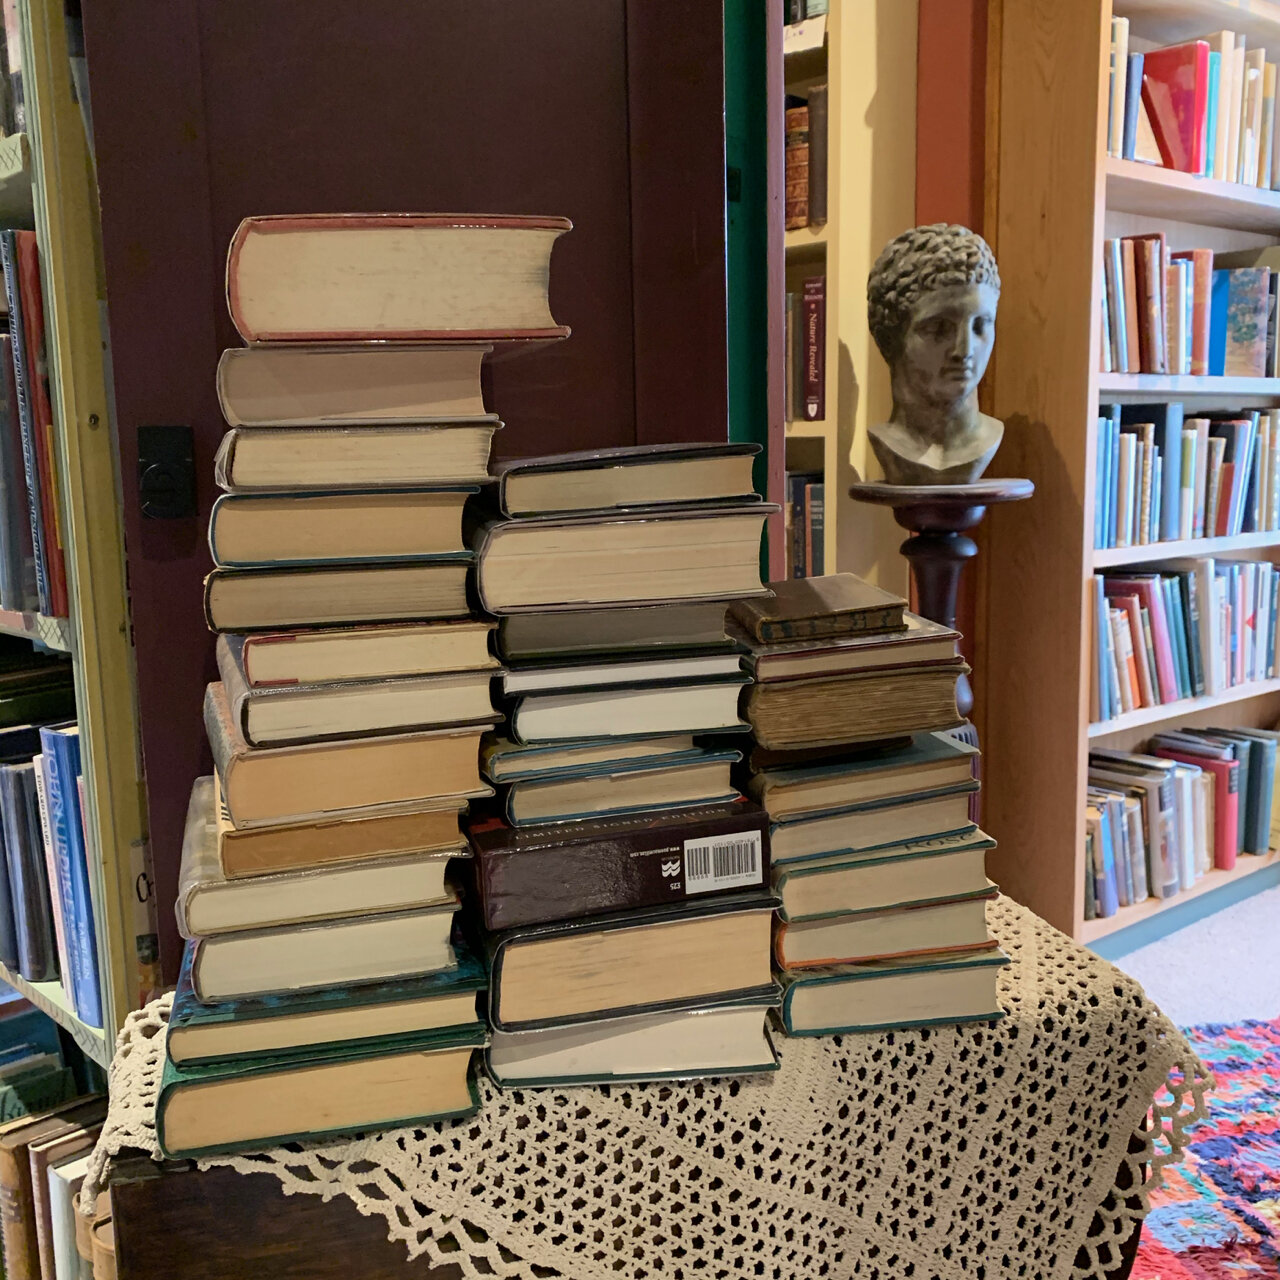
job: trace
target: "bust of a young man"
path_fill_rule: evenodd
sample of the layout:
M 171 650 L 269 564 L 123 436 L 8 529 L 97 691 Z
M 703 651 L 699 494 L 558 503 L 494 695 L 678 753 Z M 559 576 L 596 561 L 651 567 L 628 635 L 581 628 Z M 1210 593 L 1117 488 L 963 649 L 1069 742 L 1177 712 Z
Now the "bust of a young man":
M 937 224 L 913 228 L 891 241 L 878 258 L 868 279 L 868 312 L 870 332 L 890 368 L 893 402 L 890 421 L 870 427 L 869 438 L 889 483 L 904 485 L 970 484 L 981 476 L 1002 440 L 1003 422 L 978 412 L 977 389 L 987 367 L 994 340 L 1000 282 L 995 257 L 982 237 L 960 225 Z

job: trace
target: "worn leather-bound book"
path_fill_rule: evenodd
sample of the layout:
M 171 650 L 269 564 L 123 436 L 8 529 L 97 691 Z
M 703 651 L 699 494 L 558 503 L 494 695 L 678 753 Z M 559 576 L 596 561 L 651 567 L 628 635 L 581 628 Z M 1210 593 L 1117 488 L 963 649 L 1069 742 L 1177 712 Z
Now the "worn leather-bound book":
M 768 584 L 772 596 L 736 601 L 730 606 L 731 615 L 757 643 L 903 631 L 906 599 L 877 587 L 852 574 L 843 573 L 807 578 L 782 580 Z
M 687 903 L 750 888 L 761 889 L 769 884 L 769 844 L 766 813 L 753 803 L 741 798 L 731 802 L 595 821 L 516 828 L 495 813 L 473 817 L 468 825 L 478 896 L 479 919 L 486 930 L 497 931 L 618 911 Z

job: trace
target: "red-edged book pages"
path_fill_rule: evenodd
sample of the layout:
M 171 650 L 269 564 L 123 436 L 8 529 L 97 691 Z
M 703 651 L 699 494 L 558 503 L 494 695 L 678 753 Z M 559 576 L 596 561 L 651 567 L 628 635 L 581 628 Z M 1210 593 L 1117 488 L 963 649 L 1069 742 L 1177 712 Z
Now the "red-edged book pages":
M 1169 256 L 1174 260 L 1188 260 L 1191 264 L 1193 301 L 1191 343 L 1191 363 L 1190 372 L 1192 376 L 1206 376 L 1209 370 L 1209 335 L 1211 311 L 1212 278 L 1214 253 L 1209 249 L 1199 248 L 1175 252 Z
M 1143 608 L 1147 609 L 1150 619 L 1162 701 L 1171 701 L 1177 698 L 1178 684 L 1163 596 L 1155 580 L 1147 577 L 1119 578 L 1107 577 L 1105 581 L 1106 594 L 1111 597 L 1136 595 Z
M 23 326 L 31 372 L 29 394 L 40 488 L 39 501 L 45 540 L 45 554 L 51 612 L 56 617 L 68 617 L 69 610 L 62 535 L 55 482 L 52 411 L 50 402 L 41 279 L 36 234 L 31 231 L 17 231 L 15 237 L 19 290 L 22 302 Z
M 1163 162 L 1166 167 L 1193 174 L 1203 174 L 1205 166 L 1205 125 L 1208 99 L 1209 47 L 1207 41 L 1197 41 L 1149 51 L 1144 54 L 1142 96 Z
M 1173 749 L 1157 745 L 1151 749 L 1151 754 L 1186 764 L 1195 765 L 1212 773 L 1215 781 L 1214 826 L 1214 866 L 1220 870 L 1232 870 L 1236 864 L 1238 844 L 1239 762 L 1235 760 L 1218 760 L 1188 752 L 1179 752 Z

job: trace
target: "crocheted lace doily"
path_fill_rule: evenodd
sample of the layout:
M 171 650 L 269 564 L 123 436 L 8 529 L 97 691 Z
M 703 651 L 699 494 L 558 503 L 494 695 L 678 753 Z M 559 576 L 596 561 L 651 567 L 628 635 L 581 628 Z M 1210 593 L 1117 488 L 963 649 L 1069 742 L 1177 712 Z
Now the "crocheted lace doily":
M 686 1084 L 502 1091 L 481 1080 L 482 1110 L 472 1119 L 324 1144 L 296 1144 L 197 1162 L 275 1175 L 287 1194 L 346 1195 L 364 1215 L 379 1215 L 412 1256 L 459 1266 L 471 1280 L 557 1274 L 576 1280 L 611 1280 L 640 1275 L 676 1280 L 792 1280 L 796 1277 L 1036 1277 L 1040 1280 L 1100 1277 L 1113 1267 L 1165 1165 L 1181 1157 L 1184 1130 L 1201 1115 L 1209 1076 L 1182 1035 L 1128 978 L 1019 906 L 1000 898 L 989 907 L 992 930 L 1012 959 L 1001 978 L 1002 1022 L 828 1038 L 781 1040 L 782 1067 L 771 1075 Z M 159 1158 L 154 1121 L 169 997 L 132 1014 L 119 1036 L 110 1076 L 110 1110 L 81 1201 L 91 1205 L 109 1155 L 133 1147 Z

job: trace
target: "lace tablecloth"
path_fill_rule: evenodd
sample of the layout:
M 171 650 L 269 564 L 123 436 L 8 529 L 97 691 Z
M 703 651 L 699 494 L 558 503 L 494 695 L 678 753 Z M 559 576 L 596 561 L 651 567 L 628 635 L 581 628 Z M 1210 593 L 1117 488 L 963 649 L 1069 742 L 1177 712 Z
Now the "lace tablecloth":
M 781 1040 L 782 1068 L 771 1075 L 686 1084 L 502 1091 L 481 1080 L 482 1109 L 473 1119 L 322 1144 L 295 1144 L 197 1162 L 274 1175 L 288 1194 L 349 1197 L 363 1214 L 381 1216 L 412 1257 L 459 1265 L 468 1277 L 532 1277 L 549 1269 L 573 1280 L 663 1277 L 669 1280 L 795 1280 L 799 1277 L 1035 1277 L 1040 1280 L 1101 1276 L 1112 1267 L 1168 1163 L 1180 1158 L 1185 1128 L 1201 1115 L 1208 1075 L 1182 1035 L 1130 979 L 1017 905 L 1000 898 L 989 907 L 991 928 L 1014 962 L 1001 973 L 1002 1022 L 830 1038 Z M 167 997 L 132 1015 L 119 1036 L 110 1076 L 110 1112 L 90 1170 L 89 1205 L 110 1154 L 136 1147 L 160 1159 L 153 1123 L 168 1009 Z M 1138 1196 L 1109 1196 L 1126 1161 Z M 1087 1234 L 1100 1213 L 1102 1234 Z

